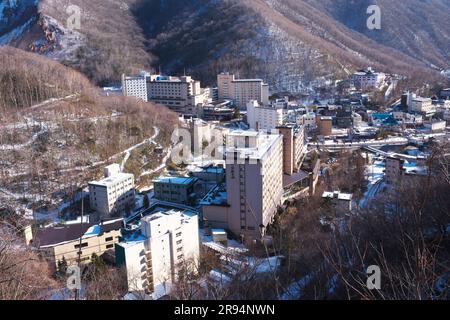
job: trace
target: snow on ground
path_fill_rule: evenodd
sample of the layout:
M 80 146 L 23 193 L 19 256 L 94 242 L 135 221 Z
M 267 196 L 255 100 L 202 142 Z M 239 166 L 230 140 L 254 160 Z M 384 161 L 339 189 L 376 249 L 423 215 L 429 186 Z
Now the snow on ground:
M 313 277 L 312 273 L 302 278 L 298 281 L 296 281 L 290 284 L 286 291 L 282 294 L 281 295 L 280 300 L 297 300 L 301 298 L 302 296 L 302 290 L 311 282 L 313 278 Z
M 276 256 L 274 257 L 270 257 L 266 259 L 261 259 L 249 258 L 248 262 L 251 267 L 255 267 L 255 272 L 258 273 L 267 273 L 274 272 L 280 267 L 281 263 L 281 257 Z
M 415 174 L 426 175 L 428 171 L 426 167 L 422 166 L 418 166 L 416 162 L 409 161 L 405 161 L 404 163 L 404 167 L 407 174 Z
M 408 139 L 401 137 L 389 137 L 389 138 L 382 140 L 377 140 L 373 139 L 367 140 L 363 142 L 336 142 L 333 140 L 325 140 L 324 145 L 324 146 L 334 148 L 360 147 L 369 146 L 392 145 L 404 145 L 408 144 Z M 317 145 L 314 143 L 310 144 L 313 145 Z
M 372 164 L 366 167 L 366 172 L 368 183 L 368 189 L 359 203 L 360 207 L 365 207 L 370 200 L 375 196 L 383 185 L 383 180 L 385 175 L 384 171 L 385 169 L 385 165 L 384 161 L 380 160 L 375 160 Z M 370 156 L 371 162 L 374 156 L 370 155 Z
M 30 109 L 36 109 L 47 105 L 52 103 L 64 100 L 72 99 L 77 97 L 80 95 L 78 94 L 72 94 L 65 97 L 59 98 L 52 98 L 35 105 L 30 107 Z
M 153 144 L 157 145 L 157 142 L 156 144 L 155 139 L 159 136 L 160 132 L 159 128 L 155 127 L 154 126 L 154 130 L 155 132 L 153 136 L 138 144 L 137 144 L 122 152 L 121 154 L 125 153 L 125 156 L 121 164 L 121 171 L 123 171 L 126 163 L 131 155 L 132 151 L 144 145 L 149 144 Z
M 5 45 L 18 38 L 30 27 L 35 20 L 34 16 L 26 22 L 20 26 L 0 37 L 0 45 Z
M 40 136 L 45 133 L 48 132 L 49 127 L 45 124 L 41 124 L 41 130 L 33 135 L 27 142 L 21 144 L 7 145 L 0 145 L 0 151 L 19 150 L 29 146 L 35 142 L 39 137 Z
M 170 157 L 172 152 L 172 147 L 170 147 L 167 152 L 166 156 L 163 159 L 161 164 L 157 168 L 143 172 L 140 177 L 154 174 L 162 170 L 166 167 L 166 164 Z

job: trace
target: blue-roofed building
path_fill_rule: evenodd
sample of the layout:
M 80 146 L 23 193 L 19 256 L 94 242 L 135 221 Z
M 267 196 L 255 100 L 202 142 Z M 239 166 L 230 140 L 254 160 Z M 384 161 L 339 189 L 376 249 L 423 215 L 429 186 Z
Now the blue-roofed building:
M 391 126 L 398 125 L 399 121 L 395 119 L 393 114 L 391 113 L 373 113 L 369 115 L 369 122 L 373 124 L 373 125 L 382 126 Z

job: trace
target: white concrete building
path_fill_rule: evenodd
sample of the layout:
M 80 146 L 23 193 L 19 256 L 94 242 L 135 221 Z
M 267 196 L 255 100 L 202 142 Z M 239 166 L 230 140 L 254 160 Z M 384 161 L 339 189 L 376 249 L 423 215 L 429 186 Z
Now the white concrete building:
M 362 116 L 359 114 L 355 112 L 352 112 L 353 127 L 358 127 L 362 125 L 363 121 Z
M 200 255 L 200 246 L 198 216 L 192 212 L 171 210 L 154 213 L 141 219 L 141 228 L 133 234 L 123 238 L 126 241 L 116 244 L 116 261 L 118 265 L 125 265 L 127 272 L 128 291 L 136 293 L 144 293 L 154 299 L 158 299 L 170 293 L 173 284 L 177 279 L 177 273 L 181 267 L 187 268 L 189 272 L 196 273 Z
M 276 105 L 270 106 L 264 106 L 260 104 L 257 100 L 253 100 L 247 103 L 247 122 L 252 130 L 271 130 L 283 124 L 283 119 L 284 111 L 283 107 L 277 106 Z
M 414 112 L 419 113 L 426 117 L 432 117 L 436 112 L 436 108 L 433 104 L 431 98 L 428 98 L 416 97 L 412 99 L 411 103 L 411 107 L 409 111 L 412 113 Z
M 425 127 L 429 129 L 433 132 L 444 132 L 446 129 L 446 121 L 433 121 L 428 123 L 427 124 L 426 122 Z
M 130 96 L 139 98 L 147 102 L 152 102 L 164 105 L 177 112 L 185 114 L 197 114 L 199 108 L 211 101 L 211 89 L 202 89 L 200 82 L 193 79 L 189 76 L 176 77 L 174 76 L 152 75 L 143 71 L 137 76 L 122 76 L 122 89 L 124 96 Z
M 352 75 L 352 79 L 356 88 L 363 91 L 368 90 L 372 90 L 377 89 L 381 87 L 386 77 L 384 73 L 375 72 L 370 66 L 367 70 L 360 70 L 356 72 Z
M 137 76 L 130 76 L 122 75 L 122 91 L 124 96 L 135 97 L 140 99 L 148 103 L 147 84 L 147 78 L 151 75 L 143 71 Z
M 269 86 L 261 79 L 236 79 L 234 74 L 226 73 L 222 73 L 217 76 L 218 92 L 218 96 L 219 100 L 232 100 L 238 108 L 244 108 L 250 100 L 255 100 L 264 105 L 269 105 Z
M 118 213 L 128 208 L 133 207 L 135 199 L 134 180 L 134 175 L 132 174 L 121 173 L 120 168 L 118 164 L 113 164 L 113 165 L 106 167 L 104 171 L 105 175 L 105 178 L 99 181 L 93 181 L 89 183 L 89 189 L 90 205 L 92 209 L 103 215 L 109 215 Z
M 317 125 L 316 114 L 313 112 L 308 112 L 310 113 L 303 114 L 299 116 L 297 120 L 297 124 L 304 126 L 308 129 L 314 128 L 318 126 Z
M 352 203 L 353 195 L 351 194 L 342 193 L 338 191 L 334 191 L 336 192 L 324 192 L 321 198 L 325 200 L 330 199 L 331 203 L 339 213 L 347 213 L 351 212 L 352 208 Z

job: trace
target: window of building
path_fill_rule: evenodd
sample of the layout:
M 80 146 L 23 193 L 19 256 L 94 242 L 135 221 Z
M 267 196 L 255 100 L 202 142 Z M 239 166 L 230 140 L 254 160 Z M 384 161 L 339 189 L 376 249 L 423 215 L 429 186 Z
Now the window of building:
M 113 237 L 109 237 L 104 240 L 107 242 L 113 241 Z
M 88 243 L 82 243 L 81 246 L 81 248 L 88 247 Z M 77 249 L 80 248 L 80 245 L 78 244 L 73 246 Z

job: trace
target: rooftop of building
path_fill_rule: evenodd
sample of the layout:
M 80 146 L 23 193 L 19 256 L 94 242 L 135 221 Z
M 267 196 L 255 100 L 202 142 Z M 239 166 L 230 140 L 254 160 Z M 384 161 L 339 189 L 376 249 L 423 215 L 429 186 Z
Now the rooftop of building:
M 157 220 L 163 218 L 171 216 L 172 217 L 177 217 L 181 219 L 182 223 L 189 220 L 194 217 L 197 216 L 192 212 L 175 209 L 171 209 L 169 210 L 162 210 L 152 213 L 152 214 L 145 217 L 143 219 L 149 222 Z
M 115 230 L 120 230 L 123 226 L 123 219 L 117 219 L 115 220 L 104 221 L 99 223 L 81 223 L 71 224 L 47 228 L 38 229 L 33 236 L 33 245 L 41 248 L 46 247 L 50 247 L 80 239 L 80 233 L 83 239 L 102 235 L 104 233 Z
M 227 232 L 223 229 L 211 229 L 211 234 L 214 235 L 227 235 Z
M 255 100 L 254 102 L 256 103 L 252 105 L 252 106 L 256 108 L 268 110 L 281 110 L 286 109 L 284 105 L 279 104 L 281 103 L 276 104 L 274 103 L 266 105 L 265 105 L 261 103 L 257 103 Z M 247 106 L 248 108 L 248 105 Z
M 217 101 L 214 101 L 204 106 L 206 107 L 203 108 L 230 108 L 228 109 L 232 108 L 231 103 L 232 105 L 232 101 L 230 100 L 221 100 Z
M 284 174 L 283 177 L 283 188 L 287 188 L 306 179 L 310 177 L 309 173 L 306 172 L 302 170 L 299 170 L 301 171 L 295 173 L 292 175 L 288 175 Z
M 355 75 L 376 75 L 380 74 L 380 73 L 373 70 L 374 69 L 370 67 L 365 70 L 363 69 L 358 70 L 353 74 Z
M 184 185 L 191 185 L 197 182 L 198 180 L 197 178 L 193 177 L 185 177 L 167 176 L 162 176 L 153 180 L 153 183 L 163 183 L 167 184 Z
M 142 211 L 131 217 L 126 219 L 126 227 L 129 229 L 135 229 L 140 224 L 140 220 L 145 217 L 150 216 L 158 213 L 178 211 L 187 216 L 196 216 L 200 213 L 196 209 L 179 204 L 162 202 L 163 201 L 159 201 L 154 203 L 151 207 Z
M 421 97 L 416 97 L 412 99 L 413 101 L 420 102 L 431 102 L 432 100 L 431 98 Z
M 222 167 L 211 165 L 207 166 L 196 166 L 196 167 L 191 169 L 190 172 L 195 173 L 202 173 L 219 174 L 223 174 L 225 173 L 225 169 Z
M 142 75 L 137 75 L 133 76 L 124 76 L 124 80 L 145 80 L 146 77 Z
M 403 164 L 404 162 L 405 164 L 405 160 L 397 158 L 397 157 L 392 156 L 388 156 L 386 159 L 386 161 L 393 161 L 398 162 Z
M 353 195 L 352 194 L 342 193 L 338 191 L 334 191 L 336 192 L 324 192 L 322 196 L 322 198 L 328 198 L 341 200 L 346 201 L 351 201 L 353 197 Z
M 92 181 L 88 184 L 91 185 L 98 186 L 107 187 L 111 186 L 119 182 L 132 178 L 134 179 L 134 175 L 133 174 L 125 173 L 118 173 L 114 175 L 109 177 L 103 178 L 102 180 L 96 181 Z
M 174 82 L 178 83 L 196 81 L 190 76 L 174 76 L 156 75 L 152 75 L 149 77 L 149 81 L 152 82 Z
M 291 129 L 295 132 L 293 133 L 298 133 L 302 131 L 305 127 L 305 126 L 294 123 L 287 122 L 282 125 L 277 127 L 277 129 Z
M 189 223 L 193 219 L 198 219 L 198 213 L 193 211 L 186 210 L 174 208 L 155 207 L 148 211 L 147 210 L 148 214 L 144 213 L 133 224 L 127 223 L 127 227 L 133 226 L 129 228 L 123 232 L 122 241 L 118 244 L 123 247 L 130 247 L 147 240 L 148 238 L 142 234 L 141 227 L 141 220 L 151 223 L 160 219 L 171 217 L 170 218 L 180 219 L 180 225 L 185 223 Z
M 393 116 L 393 114 L 391 113 L 375 113 L 371 114 L 371 116 L 374 120 L 375 119 L 384 120 L 389 118 Z
M 260 133 L 260 132 L 252 130 L 243 130 L 237 129 L 239 130 L 233 130 L 229 132 L 229 136 L 244 137 L 248 136 L 249 137 L 256 137 L 261 134 Z
M 261 79 L 234 79 L 233 82 L 263 82 L 263 80 Z
M 228 152 L 239 154 L 240 159 L 251 159 L 256 160 L 264 158 L 265 156 L 278 139 L 282 139 L 280 134 L 268 134 L 261 131 L 249 131 L 238 130 L 230 132 L 227 138 L 236 137 L 256 137 L 256 145 L 252 145 L 247 147 L 233 146 L 234 147 L 226 146 L 227 154 Z
M 227 199 L 227 194 L 226 189 L 224 185 L 218 185 L 214 188 L 201 200 L 200 205 L 205 206 L 205 205 L 222 206 L 228 206 Z

